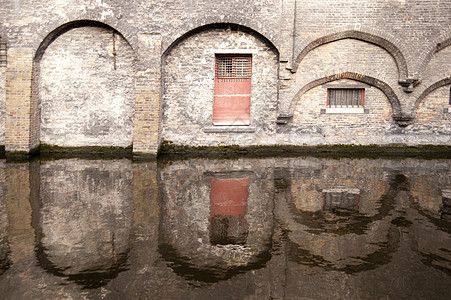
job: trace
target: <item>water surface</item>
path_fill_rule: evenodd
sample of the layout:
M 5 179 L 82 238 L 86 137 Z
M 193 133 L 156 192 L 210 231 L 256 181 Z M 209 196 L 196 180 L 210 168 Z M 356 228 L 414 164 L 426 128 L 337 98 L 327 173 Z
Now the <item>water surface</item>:
M 196 158 L 137 162 L 126 159 L 46 159 L 17 163 L 0 160 L 0 288 L 2 299 L 451 299 L 451 160 L 441 159 L 328 158 L 308 157 L 206 159 Z

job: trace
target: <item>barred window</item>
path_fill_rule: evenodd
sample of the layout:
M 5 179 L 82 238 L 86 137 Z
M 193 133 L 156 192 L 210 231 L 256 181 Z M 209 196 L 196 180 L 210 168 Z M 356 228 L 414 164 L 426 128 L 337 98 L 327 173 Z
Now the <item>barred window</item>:
M 6 67 L 7 57 L 6 44 L 0 37 L 0 67 Z
M 239 55 L 241 56 L 217 56 L 217 78 L 221 79 L 222 78 L 230 79 L 233 78 L 250 78 L 251 74 L 251 56 Z
M 329 88 L 327 91 L 328 95 L 327 104 L 328 107 L 363 107 L 364 89 L 342 88 Z

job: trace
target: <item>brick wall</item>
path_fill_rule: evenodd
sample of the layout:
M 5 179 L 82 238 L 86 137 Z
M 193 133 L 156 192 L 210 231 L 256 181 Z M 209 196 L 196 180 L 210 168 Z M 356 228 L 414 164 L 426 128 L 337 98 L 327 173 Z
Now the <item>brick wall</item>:
M 421 102 L 417 111 L 415 120 L 412 126 L 408 127 L 405 133 L 412 136 L 417 136 L 422 139 L 434 140 L 438 144 L 449 144 L 449 136 L 451 133 L 451 129 L 449 125 L 451 122 L 451 110 L 450 99 L 451 85 L 447 85 L 435 90 L 426 96 L 425 99 Z
M 0 145 L 4 145 L 5 143 L 5 115 L 6 109 L 5 111 L 6 85 L 5 87 L 6 81 L 6 67 L 0 67 Z
M 309 134 L 313 134 L 320 140 L 316 143 L 325 144 L 386 144 L 385 136 L 391 127 L 395 125 L 391 116 L 391 108 L 387 98 L 382 91 L 374 87 L 366 86 L 364 94 L 364 108 L 367 113 L 357 114 L 349 114 L 343 113 L 336 114 L 320 113 L 326 108 L 327 100 L 327 87 L 339 86 L 345 84 L 348 86 L 356 85 L 360 87 L 363 86 L 358 82 L 347 80 L 335 81 L 328 85 L 320 85 L 303 94 L 297 102 L 293 119 L 293 123 L 288 128 L 295 144 L 299 144 L 306 140 L 304 136 L 297 136 L 297 133 Z

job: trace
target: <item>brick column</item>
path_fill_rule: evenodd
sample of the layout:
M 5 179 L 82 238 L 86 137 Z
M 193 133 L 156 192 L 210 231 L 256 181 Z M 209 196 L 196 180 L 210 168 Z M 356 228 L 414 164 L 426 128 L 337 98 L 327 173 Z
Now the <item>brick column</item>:
M 159 144 L 160 122 L 161 81 L 161 34 L 139 34 L 139 45 L 138 54 L 139 60 L 136 81 L 136 94 L 135 109 L 134 130 L 133 153 L 139 155 L 143 155 L 156 156 Z
M 27 153 L 34 147 L 38 145 L 39 140 L 38 136 L 39 128 L 37 104 L 37 98 L 32 96 L 33 53 L 32 49 L 26 48 L 10 48 L 8 51 L 8 65 L 6 75 L 6 109 L 5 132 L 5 150 L 10 153 L 18 152 L 23 153 Z

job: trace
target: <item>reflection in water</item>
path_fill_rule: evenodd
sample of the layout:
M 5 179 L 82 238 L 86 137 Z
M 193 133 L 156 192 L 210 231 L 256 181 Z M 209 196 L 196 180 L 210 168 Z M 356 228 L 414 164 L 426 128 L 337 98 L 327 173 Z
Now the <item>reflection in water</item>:
M 0 289 L 8 298 L 171 299 L 299 299 L 341 298 L 346 299 L 404 298 L 415 299 L 449 299 L 449 281 L 451 277 L 450 199 L 451 193 L 451 160 L 389 159 L 366 159 L 298 157 L 292 158 L 273 158 L 261 158 L 161 160 L 157 162 L 135 162 L 125 159 L 108 160 L 62 159 L 20 164 L 20 169 L 13 163 L 0 163 L 0 181 L 5 188 L 0 189 Z M 19 220 L 21 205 L 28 202 L 33 215 L 32 227 Z M 18 178 L 23 178 L 20 190 L 16 188 Z M 35 246 L 30 237 L 36 235 Z
M 440 208 L 440 216 L 441 220 L 444 220 L 450 222 L 451 220 L 451 189 L 446 189 L 442 191 L 442 204 Z
M 349 164 L 337 169 L 332 168 L 322 174 L 317 178 L 321 180 L 320 186 L 315 179 L 307 180 L 297 175 L 298 170 L 287 177 L 288 170 L 281 173 L 286 183 L 279 188 L 278 192 L 281 198 L 286 198 L 281 203 L 288 206 L 281 211 L 290 212 L 280 217 L 288 228 L 287 237 L 289 245 L 289 255 L 291 259 L 305 265 L 321 267 L 329 271 L 333 270 L 353 273 L 372 270 L 390 262 L 394 251 L 398 248 L 399 234 L 391 222 L 396 214 L 392 211 L 394 202 L 399 192 L 406 189 L 407 179 L 401 175 L 389 175 L 387 180 L 387 174 L 356 174 L 355 180 L 350 180 L 348 174 L 352 174 L 353 165 Z M 363 181 L 367 184 L 359 184 Z
M 124 270 L 129 248 L 132 217 L 132 175 L 129 161 L 104 162 L 100 161 L 66 160 L 67 161 L 47 162 L 41 165 L 40 172 L 40 186 L 39 201 L 40 207 L 36 221 L 37 243 L 36 253 L 40 266 L 52 273 L 59 276 L 65 276 L 87 288 L 96 288 L 105 284 L 110 279 L 116 277 L 118 273 Z
M 0 173 L 0 275 L 4 273 L 11 265 L 11 261 L 9 257 L 10 252 L 10 248 L 8 240 L 7 230 L 8 226 L 8 217 L 6 207 L 6 193 L 5 174 L 4 167 L 3 163 L 0 163 L 0 168 L 1 166 Z
M 248 232 L 246 220 L 245 218 L 248 195 L 249 177 L 243 178 L 212 178 L 210 183 L 211 189 L 211 199 L 210 240 L 211 245 L 219 245 L 238 244 L 243 245 L 246 243 Z
M 272 182 L 258 177 L 264 175 L 253 172 L 250 165 L 248 170 L 242 170 L 240 166 L 215 164 L 211 162 L 201 160 L 199 161 L 183 161 L 161 169 L 161 173 L 162 221 L 160 229 L 160 252 L 165 260 L 169 262 L 174 271 L 186 278 L 204 282 L 213 282 L 226 279 L 241 273 L 246 270 L 261 268 L 270 257 L 271 237 L 273 223 L 272 218 L 273 197 L 271 191 Z M 177 186 L 176 190 L 172 189 L 173 186 Z M 210 168 L 215 168 L 213 173 Z

